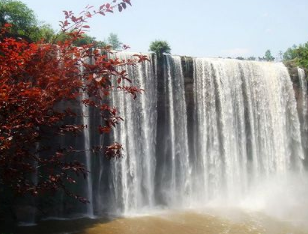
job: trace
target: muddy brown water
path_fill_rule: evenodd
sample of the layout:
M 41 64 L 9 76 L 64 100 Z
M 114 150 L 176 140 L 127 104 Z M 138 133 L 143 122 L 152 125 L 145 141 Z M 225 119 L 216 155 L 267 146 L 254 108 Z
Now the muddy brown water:
M 292 223 L 287 220 L 278 220 L 267 216 L 263 214 L 242 212 L 237 210 L 229 210 L 224 212 L 214 211 L 203 212 L 189 211 L 182 211 L 161 213 L 159 214 L 134 217 L 107 219 L 86 219 L 64 220 L 57 220 L 41 221 L 37 226 L 21 227 L 15 227 L 10 230 L 6 230 L 0 234 L 13 234 L 17 233 L 30 234 L 66 234 L 70 233 L 79 234 L 308 234 L 308 225 L 300 224 L 302 225 Z

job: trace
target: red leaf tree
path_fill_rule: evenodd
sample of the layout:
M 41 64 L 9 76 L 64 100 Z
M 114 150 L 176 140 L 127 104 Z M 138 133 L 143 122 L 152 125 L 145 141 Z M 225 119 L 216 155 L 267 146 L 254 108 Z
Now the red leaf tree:
M 97 108 L 105 124 L 98 127 L 98 132 L 105 134 L 110 132 L 111 128 L 118 124 L 121 118 L 117 113 L 116 108 L 109 106 L 106 100 L 110 93 L 116 89 L 129 93 L 135 98 L 141 91 L 138 87 L 134 87 L 131 83 L 124 68 L 127 64 L 132 66 L 147 59 L 146 57 L 135 55 L 139 58 L 124 61 L 116 58 L 110 59 L 110 47 L 95 49 L 95 45 L 91 44 L 80 47 L 73 46 L 74 42 L 83 36 L 85 29 L 90 28 L 87 24 L 88 19 L 98 14 L 103 15 L 110 13 L 115 9 L 122 11 L 131 1 L 124 0 L 118 3 L 114 1 L 110 4 L 104 4 L 95 10 L 93 6 L 87 6 L 83 12 L 77 16 L 71 11 L 64 11 L 65 20 L 60 23 L 62 33 L 66 34 L 65 40 L 54 43 L 46 44 L 43 40 L 38 43 L 31 43 L 22 39 L 10 38 L 5 36 L 10 28 L 8 24 L 1 30 L 0 37 L 0 186 L 11 189 L 16 193 L 23 195 L 27 194 L 38 195 L 61 190 L 68 195 L 76 198 L 83 202 L 88 201 L 67 189 L 67 184 L 76 182 L 75 177 L 81 175 L 86 176 L 87 172 L 84 165 L 78 161 L 70 159 L 75 150 L 71 147 L 59 149 L 53 149 L 47 145 L 41 146 L 41 142 L 49 142 L 51 136 L 69 134 L 77 134 L 89 126 L 77 125 L 68 121 L 77 117 L 78 113 L 68 107 L 73 103 L 81 103 L 92 108 Z M 94 150 L 104 151 L 108 158 L 118 157 L 121 153 L 121 146 L 118 142 L 104 148 L 98 145 Z M 92 64 L 85 62 L 91 57 Z M 34 174 L 36 179 L 32 179 Z

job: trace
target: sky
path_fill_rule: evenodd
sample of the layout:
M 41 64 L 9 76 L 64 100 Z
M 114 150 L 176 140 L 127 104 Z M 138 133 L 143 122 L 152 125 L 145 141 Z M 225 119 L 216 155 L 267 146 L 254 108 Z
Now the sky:
M 196 0 L 192 1 L 176 0 L 131 0 L 132 6 L 121 12 L 117 12 L 104 17 L 99 15 L 90 20 L 89 24 L 91 28 L 88 34 L 99 40 L 104 40 L 111 33 L 117 34 L 121 42 L 130 46 L 133 52 L 147 52 L 151 42 L 155 40 L 165 40 L 170 44 L 172 54 L 200 57 L 235 57 L 264 56 L 266 50 L 270 49 L 274 56 L 278 56 L 279 51 L 283 51 L 295 44 L 302 44 L 308 41 L 308 0 Z M 51 24 L 55 30 L 59 30 L 59 21 L 64 19 L 62 10 L 71 10 L 77 14 L 83 10 L 85 6 L 89 4 L 97 7 L 109 1 L 107 0 L 53 0 L 49 1 L 35 0 L 20 0 L 34 11 L 40 21 Z

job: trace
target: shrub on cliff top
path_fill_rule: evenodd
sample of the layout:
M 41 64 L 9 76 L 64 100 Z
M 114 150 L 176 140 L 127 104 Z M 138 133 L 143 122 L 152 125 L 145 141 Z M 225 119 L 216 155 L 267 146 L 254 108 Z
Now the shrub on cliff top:
M 151 42 L 149 49 L 149 51 L 151 51 L 157 54 L 158 57 L 161 57 L 163 53 L 170 53 L 171 51 L 171 49 L 169 45 L 166 41 L 158 40 L 154 40 L 156 41 Z

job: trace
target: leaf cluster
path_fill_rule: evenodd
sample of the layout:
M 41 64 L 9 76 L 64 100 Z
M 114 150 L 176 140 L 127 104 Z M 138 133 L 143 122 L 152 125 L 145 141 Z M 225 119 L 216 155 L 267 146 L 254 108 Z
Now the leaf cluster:
M 52 29 L 50 25 L 41 23 L 37 20 L 35 15 L 33 11 L 26 6 L 25 4 L 20 1 L 10 0 L 0 0 L 0 29 L 7 23 L 11 24 L 10 30 L 6 32 L 6 36 L 15 37 L 21 37 L 29 41 L 38 41 L 44 38 L 49 42 L 55 34 L 54 30 Z
M 97 14 L 104 15 L 112 13 L 114 8 L 120 10 L 119 6 L 125 9 L 126 4 L 130 4 L 130 0 L 124 0 L 118 3 L 114 0 L 112 4 L 104 4 L 94 11 L 92 6 L 87 6 L 83 12 L 77 16 L 72 12 L 65 11 L 65 20 L 61 22 L 61 32 L 64 36 L 64 40 L 59 40 L 55 43 L 32 42 L 21 38 L 12 37 L 8 33 L 14 26 L 5 22 L 0 33 L 0 185 L 8 187 L 17 194 L 31 194 L 35 196 L 62 191 L 84 203 L 88 201 L 68 189 L 66 185 L 76 183 L 78 176 L 86 177 L 88 172 L 83 164 L 76 159 L 76 154 L 85 153 L 70 146 L 56 147 L 49 144 L 55 136 L 78 135 L 90 126 L 76 124 L 75 118 L 85 116 L 72 107 L 82 105 L 97 109 L 102 119 L 103 125 L 96 128 L 100 134 L 108 134 L 122 119 L 118 114 L 116 108 L 109 105 L 107 99 L 113 91 L 130 93 L 134 99 L 142 90 L 133 85 L 126 72 L 125 68 L 147 60 L 146 56 L 138 55 L 134 58 L 127 60 L 118 59 L 109 46 L 99 49 L 94 49 L 92 44 L 82 44 L 78 47 L 74 46 L 77 41 L 84 38 L 85 30 L 89 28 L 87 20 Z M 96 146 L 91 149 L 84 149 L 99 153 L 105 152 L 108 158 L 115 158 L 121 156 L 121 144 L 115 143 L 107 147 Z
M 171 49 L 168 43 L 168 42 L 160 40 L 156 40 L 152 42 L 151 43 L 149 49 L 149 51 L 151 51 L 155 53 L 156 53 L 157 56 L 160 57 L 164 54 L 162 53 L 170 53 L 171 51 Z
M 284 61 L 293 61 L 299 66 L 308 70 L 308 42 L 304 44 L 298 46 L 294 45 L 290 48 L 288 48 L 286 52 L 283 55 L 283 56 Z

